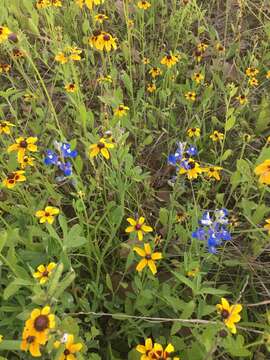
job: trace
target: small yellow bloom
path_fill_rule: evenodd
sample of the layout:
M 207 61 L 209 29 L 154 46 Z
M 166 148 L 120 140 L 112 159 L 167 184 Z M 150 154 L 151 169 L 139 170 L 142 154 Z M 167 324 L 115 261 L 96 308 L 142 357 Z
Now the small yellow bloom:
M 189 101 L 194 102 L 196 99 L 196 93 L 194 91 L 190 91 L 185 93 L 185 98 Z
M 77 91 L 78 89 L 77 85 L 73 83 L 69 83 L 65 85 L 65 90 L 68 92 L 73 93 Z
M 261 164 L 256 167 L 254 171 L 256 175 L 259 175 L 259 181 L 261 184 L 265 184 L 270 185 L 270 159 L 267 159 Z
M 122 117 L 126 115 L 129 109 L 130 108 L 122 104 L 121 104 L 116 108 L 114 110 L 114 115 L 118 117 Z
M 149 74 L 153 77 L 151 78 L 155 78 L 161 75 L 162 74 L 162 70 L 161 72 L 160 68 L 156 67 L 153 67 L 149 70 Z
M 238 96 L 235 98 L 239 101 L 240 105 L 244 105 L 248 103 L 248 101 L 247 97 L 243 94 Z
M 144 57 L 142 61 L 142 63 L 146 65 L 150 63 L 150 59 L 146 57 Z
M 147 9 L 151 7 L 151 3 L 145 0 L 141 0 L 143 1 L 138 1 L 137 5 L 139 9 L 147 10 Z
M 51 6 L 51 2 L 48 0 L 37 0 L 36 3 L 37 10 L 38 9 L 44 9 Z
M 34 278 L 38 279 L 41 285 L 45 284 L 48 280 L 51 275 L 52 272 L 55 268 L 57 266 L 56 263 L 52 262 L 47 265 L 48 266 L 43 265 L 39 265 L 36 272 L 33 275 Z
M 45 223 L 46 222 L 50 224 L 52 224 L 54 221 L 55 216 L 59 214 L 60 209 L 55 207 L 49 206 L 48 206 L 44 209 L 46 210 L 38 210 L 35 215 L 36 215 L 36 217 L 40 218 L 39 222 L 41 223 Z
M 176 219 L 175 219 L 177 223 L 181 223 L 185 221 L 188 217 L 189 215 L 183 211 L 178 211 L 176 215 Z
M 270 235 L 270 218 L 269 218 L 265 220 L 266 224 L 264 225 L 264 229 L 266 229 L 267 230 L 269 235 Z
M 95 5 L 99 5 L 103 3 L 105 1 L 103 0 L 75 0 L 76 4 L 80 6 L 81 9 L 84 5 L 89 9 L 92 10 Z
M 38 337 L 33 334 L 26 326 L 23 331 L 22 337 L 21 348 L 22 351 L 29 351 L 30 353 L 33 357 L 39 357 L 42 355 L 40 351 L 40 342 L 38 341 Z
M 257 68 L 253 67 L 248 67 L 245 72 L 248 77 L 254 78 L 259 72 L 259 70 Z
M 0 74 L 3 73 L 8 73 L 10 71 L 11 67 L 11 65 L 6 63 L 0 63 Z
M 46 306 L 41 309 L 35 308 L 31 313 L 30 317 L 25 323 L 25 327 L 27 330 L 28 336 L 32 336 L 35 337 L 35 341 L 40 344 L 43 345 L 48 341 L 48 337 L 49 333 L 50 330 L 55 328 L 55 317 L 51 312 L 50 306 Z
M 224 139 L 224 134 L 216 130 L 210 135 L 210 138 L 215 142 L 220 141 Z
M 105 159 L 109 159 L 110 157 L 110 153 L 108 149 L 110 149 L 114 148 L 114 144 L 107 142 L 105 138 L 101 138 L 98 143 L 90 145 L 90 148 L 89 157 L 92 158 L 96 157 L 100 152 Z
M 191 138 L 196 137 L 200 137 L 201 132 L 200 128 L 189 128 L 187 131 L 187 135 Z
M 198 84 L 200 84 L 204 79 L 204 75 L 198 72 L 198 73 L 195 72 L 192 77 L 193 80 Z
M 81 56 L 82 50 L 75 46 L 73 47 L 68 47 L 67 51 L 68 51 L 70 55 L 69 56 L 69 60 L 74 61 L 79 61 L 81 60 Z
M 162 259 L 162 253 L 158 252 L 156 252 L 152 253 L 151 249 L 150 244 L 146 243 L 145 245 L 144 243 L 144 249 L 138 247 L 134 247 L 133 250 L 140 256 L 144 258 L 138 263 L 136 269 L 139 273 L 140 272 L 147 266 L 148 266 L 153 274 L 154 276 L 157 272 L 157 269 L 155 263 L 156 260 Z
M 259 85 L 259 84 L 258 80 L 254 77 L 250 78 L 249 77 L 248 83 L 250 86 L 255 87 Z
M 192 269 L 187 272 L 187 276 L 190 277 L 196 277 L 197 273 L 198 274 L 200 270 L 197 266 L 197 268 Z
M 100 76 L 97 80 L 98 83 L 112 83 L 113 81 L 111 76 L 109 75 L 105 76 Z
M 199 174 L 200 174 L 204 171 L 203 170 L 200 166 L 199 163 L 195 162 L 194 160 L 190 158 L 188 161 L 187 166 L 186 168 L 182 167 L 180 167 L 179 172 L 180 176 L 182 174 L 186 174 L 189 180 L 197 179 Z
M 218 182 L 220 179 L 220 172 L 222 169 L 222 167 L 217 166 L 213 166 L 211 167 L 203 168 L 203 171 L 207 173 L 207 175 L 209 178 L 213 178 L 217 180 Z
M 4 26 L 0 26 L 0 43 L 1 43 L 7 40 L 9 35 L 11 34 L 11 32 L 8 27 Z
M 224 298 L 221 298 L 221 304 L 217 304 L 216 306 L 217 310 L 220 314 L 224 323 L 234 335 L 236 332 L 236 328 L 235 323 L 237 323 L 241 320 L 241 316 L 239 314 L 242 310 L 242 305 L 240 304 L 235 304 L 230 306 L 229 302 Z
M 266 78 L 269 79 L 270 79 L 270 70 L 268 70 L 266 74 Z
M 24 175 L 25 171 L 20 170 L 8 174 L 6 179 L 3 180 L 3 185 L 9 189 L 13 188 L 17 183 L 18 182 L 22 182 L 26 181 L 26 177 Z
M 143 360 L 150 360 L 152 359 L 151 354 L 151 352 L 153 348 L 153 343 L 151 338 L 147 338 L 145 341 L 145 345 L 137 345 L 136 348 L 137 351 L 142 354 L 140 359 Z
M 26 53 L 19 49 L 13 49 L 12 52 L 12 57 L 15 59 L 21 58 L 26 56 Z
M 9 128 L 16 126 L 8 121 L 4 120 L 3 120 L 1 121 L 0 122 L 0 134 L 4 134 L 2 133 L 9 135 L 11 134 L 11 129 Z
M 67 336 L 67 340 L 65 343 L 65 349 L 61 355 L 60 356 L 59 360 L 75 360 L 77 359 L 74 354 L 75 354 L 81 350 L 83 346 L 81 343 L 74 343 L 74 336 L 70 334 Z
M 151 93 L 155 92 L 157 88 L 156 87 L 155 83 L 149 83 L 147 86 L 147 90 L 150 94 Z
M 25 155 L 26 155 L 26 151 L 35 152 L 37 152 L 37 146 L 35 143 L 37 142 L 37 138 L 35 137 L 23 138 L 25 137 L 20 137 L 16 139 L 16 143 L 9 146 L 7 150 L 8 153 L 15 151 L 17 151 L 17 158 L 19 163 L 22 163 Z
M 34 166 L 34 160 L 36 160 L 32 157 L 28 156 L 24 156 L 23 160 L 20 164 L 21 169 L 25 169 L 28 166 Z
M 0 344 L 3 340 L 3 335 L 0 335 Z
M 94 18 L 96 22 L 98 22 L 102 24 L 104 21 L 109 19 L 108 16 L 107 16 L 104 14 L 99 14 L 95 15 L 95 18 Z
M 128 226 L 125 230 L 126 233 L 130 233 L 134 232 L 137 233 L 138 239 L 140 241 L 142 241 L 145 233 L 152 232 L 153 230 L 153 228 L 144 224 L 145 222 L 145 218 L 143 217 L 141 217 L 137 220 L 136 220 L 132 218 L 127 218 L 128 223 L 132 226 Z
M 220 53 L 224 53 L 225 52 L 225 48 L 224 47 L 221 43 L 217 43 L 216 46 L 216 50 Z
M 205 52 L 208 47 L 208 45 L 206 43 L 202 42 L 197 45 L 197 50 L 201 52 Z
M 173 66 L 179 61 L 180 58 L 181 57 L 173 55 L 170 51 L 170 53 L 163 57 L 161 61 L 159 62 L 163 65 L 165 65 L 169 68 L 171 68 Z
M 193 54 L 193 55 L 195 59 L 198 63 L 201 62 L 202 58 L 203 52 L 197 49 L 196 48 Z
M 171 357 L 171 355 L 169 355 L 175 351 L 174 346 L 170 343 L 167 345 L 165 349 L 164 350 L 162 344 L 156 343 L 155 342 L 151 358 L 149 359 L 153 359 L 172 360 L 180 360 L 180 358 L 178 357 Z
M 60 62 L 62 64 L 64 64 L 68 62 L 68 59 L 63 52 L 59 52 L 55 57 L 55 61 Z

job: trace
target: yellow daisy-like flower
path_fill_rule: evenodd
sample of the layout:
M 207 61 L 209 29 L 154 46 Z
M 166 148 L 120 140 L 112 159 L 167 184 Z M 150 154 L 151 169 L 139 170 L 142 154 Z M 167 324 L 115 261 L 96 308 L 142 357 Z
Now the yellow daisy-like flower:
M 262 184 L 270 185 L 270 159 L 267 159 L 261 164 L 256 167 L 254 171 L 256 175 L 259 175 L 259 182 Z
M 244 105 L 248 103 L 248 101 L 247 97 L 243 94 L 238 96 L 235 98 L 239 101 L 240 105 Z
M 138 1 L 137 5 L 139 9 L 147 10 L 147 9 L 151 7 L 151 3 L 145 0 L 141 0 L 143 1 Z
M 70 54 L 69 56 L 69 60 L 74 61 L 79 61 L 81 60 L 81 56 L 82 50 L 75 46 L 73 47 L 68 47 L 68 49 L 67 49 Z
M 46 210 L 38 210 L 35 214 L 35 216 L 39 218 L 39 222 L 42 223 L 48 222 L 46 223 L 52 224 L 54 221 L 56 215 L 58 215 L 60 211 L 59 208 L 54 207 L 50 206 L 48 206 L 44 209 Z
M 245 72 L 248 77 L 254 78 L 259 72 L 259 70 L 257 68 L 253 67 L 248 67 Z
M 138 345 L 137 344 L 136 349 L 141 355 L 140 360 L 152 360 L 152 356 L 151 358 L 153 347 L 153 343 L 151 338 L 147 338 L 145 341 L 145 345 Z
M 149 70 L 149 74 L 153 77 L 151 78 L 155 78 L 161 75 L 162 73 L 161 69 L 157 67 L 153 67 Z
M 33 275 L 34 278 L 38 279 L 41 285 L 45 284 L 48 280 L 51 275 L 52 272 L 55 268 L 57 266 L 56 263 L 52 262 L 47 265 L 46 266 L 41 264 L 41 265 L 38 266 L 37 270 Z
M 107 15 L 103 14 L 99 14 L 95 15 L 95 18 L 94 18 L 96 22 L 98 22 L 102 24 L 104 21 L 109 19 L 109 17 Z
M 196 277 L 196 276 L 199 272 L 201 270 L 197 267 L 198 268 L 194 268 L 188 271 L 187 274 L 188 277 Z
M 35 336 L 36 340 L 38 343 L 43 345 L 47 342 L 48 338 L 48 335 L 50 330 L 55 328 L 55 316 L 49 312 L 51 312 L 50 306 L 46 306 L 41 309 L 35 308 L 31 313 L 30 317 L 31 318 L 26 321 L 25 326 L 28 330 L 29 334 L 29 336 Z
M 220 177 L 220 172 L 222 169 L 222 167 L 216 166 L 212 166 L 210 167 L 205 168 L 202 170 L 208 174 L 206 175 L 210 178 L 213 178 L 217 180 L 218 182 L 221 178 Z
M 164 350 L 162 346 L 163 345 L 156 343 L 155 342 L 153 350 L 152 359 L 172 360 L 180 360 L 180 358 L 178 357 L 172 357 L 169 355 L 175 351 L 175 350 L 173 345 L 169 343 Z
M 34 166 L 34 161 L 36 160 L 32 157 L 28 156 L 24 156 L 23 160 L 20 164 L 21 169 L 25 169 L 28 166 Z
M 178 211 L 176 215 L 176 218 L 175 219 L 177 223 L 181 223 L 185 221 L 189 216 L 188 214 L 181 210 L 182 211 Z
M 37 10 L 38 9 L 44 9 L 51 6 L 51 2 L 48 0 L 37 0 L 36 3 Z
M 40 343 L 38 340 L 37 336 L 33 335 L 31 331 L 27 328 L 25 327 L 23 331 L 22 338 L 21 346 L 21 350 L 26 352 L 29 351 L 32 356 L 35 357 L 39 357 L 42 355 L 40 351 Z
M 258 80 L 254 77 L 250 78 L 249 77 L 248 83 L 250 86 L 255 87 L 259 85 L 259 84 Z
M 170 52 L 170 53 L 163 57 L 161 61 L 159 62 L 163 65 L 165 65 L 169 68 L 170 68 L 176 64 L 179 60 L 179 56 L 176 56 L 171 53 L 173 52 Z
M 113 81 L 111 76 L 109 75 L 105 76 L 100 76 L 97 80 L 98 83 L 112 83 Z
M 11 134 L 11 129 L 9 128 L 16 126 L 8 121 L 3 120 L 1 121 L 0 122 L 0 134 L 4 134 L 2 133 L 9 135 Z
M 158 252 L 156 252 L 152 253 L 151 249 L 150 244 L 146 243 L 145 245 L 144 243 L 144 249 L 138 247 L 134 247 L 133 249 L 137 254 L 143 258 L 138 264 L 136 268 L 137 271 L 140 272 L 147 266 L 149 267 L 154 276 L 157 272 L 155 261 L 158 260 L 162 259 L 162 253 Z
M 65 85 L 65 90 L 68 92 L 73 93 L 77 91 L 78 89 L 77 85 L 73 83 L 69 83 Z
M 210 135 L 210 138 L 215 142 L 220 141 L 224 139 L 224 134 L 216 130 Z
M 35 144 L 37 141 L 37 137 L 30 137 L 28 138 L 20 137 L 16 139 L 16 143 L 9 146 L 7 150 L 8 153 L 15 151 L 17 151 L 17 159 L 19 163 L 22 163 L 25 155 L 26 155 L 26 151 L 35 152 L 37 152 L 37 145 Z
M 194 102 L 196 99 L 196 93 L 194 91 L 190 91 L 185 93 L 185 98 L 189 101 Z
M 109 52 L 118 48 L 116 43 L 117 39 L 113 37 L 112 36 L 112 35 L 106 32 L 102 31 L 96 31 L 92 34 L 94 35 L 89 39 L 89 43 L 90 45 L 98 50 L 102 51 L 105 50 L 108 52 Z
M 224 53 L 225 52 L 225 48 L 224 47 L 221 43 L 217 43 L 215 47 L 216 47 L 216 50 L 220 53 Z
M 266 74 L 266 78 L 269 79 L 270 79 L 270 70 L 268 70 Z
M 235 304 L 230 306 L 229 302 L 224 298 L 221 298 L 221 304 L 217 304 L 216 306 L 217 310 L 221 315 L 222 319 L 224 323 L 234 335 L 236 332 L 236 328 L 235 323 L 237 323 L 241 320 L 241 316 L 239 314 L 242 310 L 242 305 L 240 304 Z
M 10 174 L 7 175 L 7 178 L 3 180 L 3 186 L 7 187 L 9 189 L 13 188 L 17 183 L 18 182 L 22 182 L 26 181 L 26 177 L 24 175 L 25 171 L 21 170 L 10 173 Z
M 19 49 L 13 49 L 12 52 L 12 57 L 15 59 L 21 58 L 26 56 L 26 53 Z
M 55 61 L 60 62 L 58 63 L 64 64 L 68 62 L 68 59 L 64 53 L 65 52 L 59 52 L 55 57 Z
M 57 7 L 62 7 L 62 0 L 51 0 L 51 2 L 52 6 Z
M 99 5 L 103 3 L 105 1 L 103 0 L 75 0 L 76 4 L 80 6 L 81 9 L 84 5 L 89 9 L 92 10 L 94 6 L 95 5 Z
M 132 226 L 128 226 L 125 230 L 126 233 L 129 233 L 136 232 L 139 240 L 142 241 L 145 233 L 152 232 L 153 230 L 153 228 L 144 224 L 145 222 L 145 218 L 143 217 L 141 217 L 137 220 L 136 220 L 132 218 L 127 218 L 128 223 Z
M 201 62 L 202 58 L 203 52 L 197 49 L 196 48 L 193 54 L 193 55 L 195 59 L 198 63 Z
M 204 75 L 198 72 L 195 72 L 192 77 L 193 80 L 198 84 L 200 84 L 204 79 Z
M 151 93 L 155 92 L 157 88 L 155 84 L 156 83 L 149 83 L 147 86 L 147 90 L 150 94 Z
M 114 110 L 114 115 L 118 117 L 122 117 L 126 115 L 129 109 L 130 108 L 122 104 L 121 104 L 115 109 Z
M 146 65 L 150 63 L 150 59 L 146 57 L 144 57 L 142 61 L 142 63 Z
M 65 344 L 65 349 L 63 352 L 60 356 L 59 360 L 76 360 L 75 354 L 81 350 L 83 346 L 81 343 L 74 343 L 74 337 L 71 333 L 67 336 L 67 340 Z
M 3 73 L 8 73 L 10 71 L 11 67 L 11 65 L 6 63 L 0 63 L 0 74 Z
M 196 137 L 200 137 L 201 132 L 200 128 L 189 128 L 187 131 L 187 135 L 191 138 Z
M 197 50 L 201 52 L 205 52 L 208 47 L 208 45 L 206 43 L 202 42 L 197 45 Z
M 179 170 L 179 174 L 187 174 L 188 179 L 190 180 L 197 179 L 199 174 L 201 174 L 203 171 L 204 170 L 200 167 L 199 163 L 195 162 L 193 159 L 189 159 L 187 164 L 187 168 L 181 167 Z
M 100 152 L 105 159 L 109 159 L 110 157 L 110 153 L 108 149 L 110 149 L 114 148 L 114 144 L 107 142 L 105 138 L 101 138 L 98 143 L 90 145 L 90 148 L 89 157 L 92 158 L 96 157 Z
M 9 35 L 11 34 L 11 32 L 8 27 L 4 26 L 0 26 L 0 43 L 1 43 L 7 40 Z
M 267 230 L 269 235 L 270 235 L 270 218 L 265 220 L 266 224 L 264 225 L 264 229 L 266 229 Z

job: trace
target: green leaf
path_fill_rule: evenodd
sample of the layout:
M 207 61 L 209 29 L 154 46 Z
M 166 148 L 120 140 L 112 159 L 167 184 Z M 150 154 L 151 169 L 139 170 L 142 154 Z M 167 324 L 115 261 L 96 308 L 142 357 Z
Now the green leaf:
M 16 349 L 16 351 L 21 349 L 21 341 L 13 340 L 3 340 L 0 344 L 0 350 L 11 350 L 15 351 Z
M 167 209 L 165 208 L 160 208 L 159 213 L 159 220 L 162 225 L 165 226 L 167 225 L 169 217 L 169 213 Z
M 263 97 L 261 101 L 260 107 L 260 111 L 255 125 L 255 131 L 257 134 L 261 134 L 262 132 L 268 128 L 270 121 L 270 104 L 269 97 Z
M 183 283 L 194 291 L 196 285 L 189 279 L 185 277 L 185 276 L 180 273 L 172 272 L 177 279 L 182 283 Z
M 225 124 L 225 131 L 227 131 L 231 130 L 234 126 L 236 121 L 236 117 L 233 115 L 231 115 L 227 120 Z

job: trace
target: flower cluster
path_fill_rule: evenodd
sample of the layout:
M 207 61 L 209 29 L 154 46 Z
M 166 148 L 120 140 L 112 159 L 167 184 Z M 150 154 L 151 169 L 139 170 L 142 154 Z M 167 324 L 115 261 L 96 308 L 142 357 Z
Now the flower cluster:
M 37 0 L 36 3 L 37 10 L 38 9 L 43 9 L 51 7 L 62 7 L 62 0 Z
M 7 40 L 9 36 L 11 33 L 10 29 L 8 27 L 4 26 L 0 26 L 0 43 L 1 43 Z
M 89 42 L 90 46 L 100 51 L 106 50 L 108 53 L 109 51 L 117 49 L 117 45 L 116 43 L 117 39 L 107 32 L 98 30 L 96 30 L 92 33 L 94 34 L 89 38 Z
M 80 49 L 76 46 L 69 46 L 64 49 L 64 50 L 57 53 L 55 57 L 55 61 L 56 61 L 63 65 L 69 62 L 79 61 L 81 60 L 81 56 L 82 50 Z
M 92 10 L 94 6 L 95 5 L 99 5 L 103 3 L 105 1 L 103 0 L 75 0 L 76 4 L 81 8 L 83 8 L 83 6 L 85 6 L 89 9 Z
M 212 216 L 210 215 L 210 211 L 205 211 L 202 217 L 199 221 L 199 227 L 192 233 L 192 237 L 207 242 L 207 247 L 209 252 L 213 254 L 217 253 L 217 247 L 221 245 L 223 241 L 231 240 L 231 236 L 228 227 L 229 222 L 228 215 L 228 209 L 222 209 L 220 210 L 216 210 L 212 212 Z
M 137 345 L 136 349 L 141 355 L 142 353 L 140 360 L 166 360 L 164 359 L 171 360 L 180 360 L 180 358 L 178 357 L 172 356 L 175 350 L 173 345 L 170 342 L 164 349 L 161 344 L 157 343 L 153 343 L 151 338 L 147 338 L 144 345 Z

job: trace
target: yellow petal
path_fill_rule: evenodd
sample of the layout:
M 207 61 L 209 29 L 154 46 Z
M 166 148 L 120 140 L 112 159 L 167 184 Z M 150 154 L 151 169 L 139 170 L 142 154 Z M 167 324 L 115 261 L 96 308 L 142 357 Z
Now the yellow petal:
M 230 307 L 229 303 L 225 298 L 221 298 L 221 302 L 223 309 L 228 311 L 229 312 L 230 311 Z
M 149 260 L 148 263 L 148 265 L 150 269 L 154 276 L 157 272 L 157 269 L 155 264 L 153 260 Z
M 41 210 L 38 210 L 35 214 L 36 217 L 43 217 L 45 215 L 45 211 Z
M 55 264 L 57 263 L 52 262 L 50 263 L 49 263 L 47 267 L 47 271 L 51 272 L 57 265 Z
M 39 344 L 38 342 L 34 341 L 34 342 L 30 344 L 29 349 L 30 352 L 33 357 L 40 357 L 41 355 Z
M 152 340 L 151 338 L 147 338 L 145 341 L 145 348 L 147 351 L 152 350 L 153 347 Z
M 45 284 L 48 280 L 48 277 L 44 276 L 42 278 L 41 276 L 40 283 L 41 285 Z
M 106 148 L 102 148 L 101 150 L 101 154 L 107 159 L 111 158 L 110 157 L 110 155 L 107 149 Z
M 45 209 L 45 212 L 47 212 L 51 214 L 51 215 L 55 215 L 59 214 L 59 209 L 51 206 L 47 206 Z
M 142 225 L 145 221 L 145 218 L 144 217 L 140 217 L 138 221 L 138 224 Z
M 137 345 L 136 348 L 137 351 L 143 354 L 147 353 L 146 352 L 145 346 L 141 345 Z
M 138 232 L 138 240 L 141 241 L 143 240 L 143 233 L 140 229 Z
M 80 343 L 75 343 L 77 344 L 72 344 L 70 347 L 70 349 L 71 353 L 75 353 L 80 351 L 82 349 L 83 345 Z
M 135 230 L 134 226 L 130 226 L 126 228 L 125 231 L 126 233 L 130 233 L 135 231 Z
M 151 249 L 150 244 L 146 243 L 144 244 L 144 248 L 146 255 L 151 255 Z
M 144 250 L 138 247 L 134 247 L 133 249 L 139 256 L 144 257 L 146 256 L 144 255 L 146 255 Z
M 96 157 L 99 153 L 100 151 L 98 147 L 96 147 L 92 149 L 89 155 L 90 157 L 91 158 Z
M 133 226 L 135 226 L 137 223 L 137 221 L 131 218 L 127 218 L 127 220 L 129 223 L 130 224 Z
M 157 260 L 162 259 L 162 253 L 160 252 L 156 252 L 151 255 L 152 260 Z
M 34 309 L 31 313 L 31 319 L 34 320 L 38 317 L 41 313 L 39 309 Z
M 136 269 L 138 272 L 142 271 L 147 264 L 147 260 L 146 259 L 142 259 L 138 264 L 136 268 Z
M 41 265 L 38 266 L 37 270 L 42 273 L 46 271 L 46 270 L 45 266 L 41 264 Z
M 169 353 L 174 352 L 174 347 L 170 342 L 165 349 L 165 352 Z
M 241 312 L 242 310 L 242 305 L 240 304 L 235 304 L 231 306 L 230 309 L 230 313 L 234 315 L 235 314 L 237 314 Z
M 50 306 L 46 306 L 42 308 L 44 309 L 41 310 L 41 314 L 44 315 L 48 315 L 50 312 Z
M 153 228 L 149 226 L 145 225 L 142 225 L 141 229 L 145 232 L 152 232 L 153 230 Z

